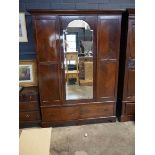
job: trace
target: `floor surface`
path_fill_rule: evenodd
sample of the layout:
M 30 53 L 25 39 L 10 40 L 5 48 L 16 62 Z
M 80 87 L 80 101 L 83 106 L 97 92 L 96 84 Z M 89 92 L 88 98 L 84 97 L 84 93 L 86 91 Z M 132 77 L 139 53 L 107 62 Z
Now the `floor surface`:
M 52 128 L 51 138 L 51 142 L 49 150 L 51 155 L 135 155 L 135 126 L 134 122 L 116 122 L 112 123 L 108 123 L 92 124 L 88 125 L 76 126 L 60 127 Z M 20 135 L 23 130 L 30 130 L 27 128 L 25 129 L 20 130 Z M 39 128 L 37 129 L 41 129 L 43 128 Z
M 114 123 L 107 123 L 95 124 L 79 126 L 61 127 L 57 128 L 53 128 L 51 138 L 51 146 L 50 151 L 52 155 L 134 155 L 135 153 L 135 142 L 134 138 L 135 136 L 135 132 L 134 123 L 132 122 L 126 122 L 124 123 L 116 122 Z

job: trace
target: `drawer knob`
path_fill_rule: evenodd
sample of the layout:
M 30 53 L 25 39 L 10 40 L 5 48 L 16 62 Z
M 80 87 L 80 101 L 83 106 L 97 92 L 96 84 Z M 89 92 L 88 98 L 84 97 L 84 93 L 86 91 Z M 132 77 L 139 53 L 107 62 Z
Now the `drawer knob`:
M 28 114 L 25 116 L 28 118 L 31 116 Z

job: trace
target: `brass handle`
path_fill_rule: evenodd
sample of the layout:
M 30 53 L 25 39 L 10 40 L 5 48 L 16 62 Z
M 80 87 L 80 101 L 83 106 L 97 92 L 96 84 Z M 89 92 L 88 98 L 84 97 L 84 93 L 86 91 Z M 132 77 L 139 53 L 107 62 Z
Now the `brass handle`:
M 61 69 L 64 69 L 64 65 L 62 61 L 61 65 Z
M 32 96 L 30 96 L 30 101 L 32 98 Z
M 25 116 L 28 118 L 31 116 L 28 114 Z

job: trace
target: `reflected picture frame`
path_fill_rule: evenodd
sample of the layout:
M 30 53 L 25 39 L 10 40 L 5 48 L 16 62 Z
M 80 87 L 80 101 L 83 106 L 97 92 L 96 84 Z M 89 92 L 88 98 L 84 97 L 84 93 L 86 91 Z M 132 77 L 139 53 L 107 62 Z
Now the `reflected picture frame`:
M 19 42 L 28 42 L 27 34 L 26 23 L 25 17 L 25 13 L 19 13 Z
M 19 85 L 20 87 L 24 87 L 37 86 L 37 72 L 36 61 L 34 60 L 23 60 L 19 62 Z

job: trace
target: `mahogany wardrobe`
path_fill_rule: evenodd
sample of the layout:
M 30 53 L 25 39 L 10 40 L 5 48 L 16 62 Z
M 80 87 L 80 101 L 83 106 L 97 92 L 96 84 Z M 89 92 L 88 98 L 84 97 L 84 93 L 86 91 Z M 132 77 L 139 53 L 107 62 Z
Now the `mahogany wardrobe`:
M 35 35 L 37 56 L 38 75 L 39 83 L 40 102 L 42 122 L 43 127 L 67 124 L 79 124 L 93 122 L 116 121 L 116 112 L 117 90 L 118 77 L 119 59 L 121 28 L 122 14 L 122 10 L 104 11 L 73 11 L 65 10 L 67 11 L 49 10 L 31 10 L 29 11 L 32 15 Z

